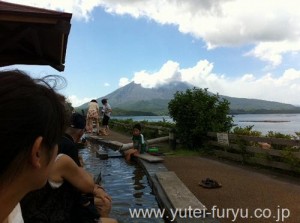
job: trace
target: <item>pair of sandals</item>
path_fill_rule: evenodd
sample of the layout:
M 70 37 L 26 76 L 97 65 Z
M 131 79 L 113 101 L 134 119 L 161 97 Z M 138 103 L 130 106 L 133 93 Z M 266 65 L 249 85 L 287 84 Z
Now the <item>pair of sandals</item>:
M 205 178 L 207 179 L 201 181 L 201 182 L 198 184 L 204 188 L 212 189 L 215 188 L 219 188 L 223 186 L 215 180 L 209 178 Z

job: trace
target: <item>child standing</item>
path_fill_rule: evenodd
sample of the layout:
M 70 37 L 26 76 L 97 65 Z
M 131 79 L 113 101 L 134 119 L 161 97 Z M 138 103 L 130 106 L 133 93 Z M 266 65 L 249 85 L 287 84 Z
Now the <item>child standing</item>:
M 103 115 L 102 123 L 103 127 L 103 129 L 101 131 L 102 135 L 109 135 L 108 130 L 109 130 L 109 126 L 108 126 L 112 110 L 111 107 L 108 102 L 108 99 L 102 99 L 101 101 L 103 105 L 102 111 Z
M 128 161 L 130 160 L 132 156 L 142 153 L 146 152 L 146 144 L 144 138 L 144 137 L 141 133 L 141 125 L 138 123 L 133 126 L 133 137 L 132 135 L 133 148 L 129 149 L 124 152 L 125 160 Z

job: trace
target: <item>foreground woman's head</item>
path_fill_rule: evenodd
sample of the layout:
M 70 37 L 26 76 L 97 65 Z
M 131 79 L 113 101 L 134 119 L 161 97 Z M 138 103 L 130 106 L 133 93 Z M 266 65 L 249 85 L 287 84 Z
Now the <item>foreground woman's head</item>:
M 15 69 L 10 71 L 0 71 L 0 155 L 1 159 L 0 166 L 0 189 L 10 185 L 17 179 L 33 177 L 35 179 L 27 179 L 26 189 L 36 189 L 43 186 L 46 181 L 48 172 L 57 150 L 57 144 L 64 130 L 65 124 L 65 120 L 64 97 L 56 93 L 51 87 L 60 81 L 59 76 L 49 76 L 43 79 L 34 79 L 22 72 Z

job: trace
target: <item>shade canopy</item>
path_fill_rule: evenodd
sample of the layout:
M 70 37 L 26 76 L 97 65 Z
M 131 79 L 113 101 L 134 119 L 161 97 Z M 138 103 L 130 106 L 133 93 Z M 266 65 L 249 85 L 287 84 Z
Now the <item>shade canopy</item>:
M 50 10 L 10 3 L 0 1 L 0 67 L 17 64 L 36 65 L 49 65 L 59 71 L 64 71 L 65 65 L 64 67 L 67 44 L 71 26 L 70 22 L 72 15 L 71 13 L 66 13 Z

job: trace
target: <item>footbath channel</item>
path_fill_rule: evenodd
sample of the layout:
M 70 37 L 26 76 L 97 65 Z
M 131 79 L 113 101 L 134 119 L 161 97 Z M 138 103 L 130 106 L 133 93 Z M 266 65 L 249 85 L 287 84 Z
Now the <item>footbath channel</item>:
M 124 158 L 117 157 L 106 159 L 100 159 L 96 156 L 96 152 L 103 147 L 98 144 L 89 142 L 88 146 L 80 150 L 79 153 L 83 158 L 86 170 L 93 174 L 96 180 L 101 172 L 101 182 L 105 189 L 112 198 L 112 206 L 111 217 L 117 219 L 119 223 L 151 223 L 149 222 L 158 223 L 165 223 L 164 219 L 152 217 L 153 218 L 134 217 L 130 215 L 130 211 L 143 209 L 144 210 L 158 210 L 159 206 L 150 186 L 145 172 L 143 168 L 135 162 L 130 163 L 126 163 Z
M 90 163 L 91 167 L 93 168 L 104 159 L 112 160 L 118 157 L 125 166 L 119 167 L 118 171 L 123 168 L 123 170 L 129 168 L 129 166 L 133 165 L 144 171 L 142 179 L 146 181 L 147 188 L 152 188 L 150 194 L 155 196 L 157 203 L 149 205 L 149 210 L 147 205 L 143 206 L 139 206 L 140 210 L 156 211 L 159 210 L 164 213 L 164 222 L 162 217 L 149 217 L 149 215 L 145 218 L 131 218 L 128 207 L 125 211 L 124 216 L 120 215 L 121 219 L 120 222 L 163 222 L 186 223 L 220 223 L 216 220 L 207 215 L 203 218 L 202 214 L 205 213 L 205 207 L 191 192 L 177 176 L 174 172 L 168 170 L 163 163 L 163 158 L 161 158 L 145 154 L 141 154 L 135 158 L 136 163 L 127 164 L 117 150 L 125 148 L 129 145 L 119 142 L 124 140 L 126 143 L 126 138 L 122 138 L 122 136 L 116 136 L 114 132 L 114 137 L 104 138 L 98 137 L 100 136 L 87 135 L 86 138 L 90 143 L 94 143 L 90 147 L 101 160 L 95 158 L 95 155 L 90 156 L 96 161 Z M 106 165 L 107 171 L 111 172 L 109 165 Z M 122 197 L 121 191 L 115 192 Z M 129 220 L 124 220 L 125 217 L 129 218 Z M 153 139 L 153 141 L 157 141 L 157 139 Z M 130 197 L 132 200 L 132 192 Z M 151 139 L 147 141 L 152 142 Z M 95 172 L 98 174 L 99 170 Z M 199 217 L 199 210 L 201 214 Z M 197 216 L 194 216 L 195 212 Z M 108 150 L 107 148 L 112 148 Z

